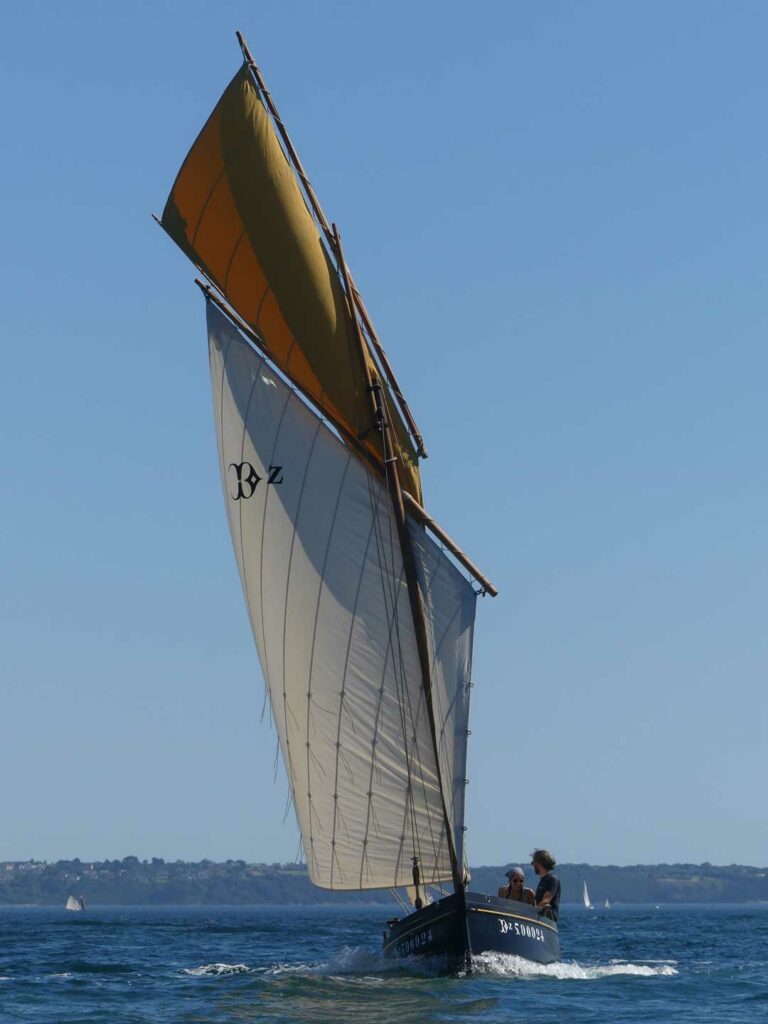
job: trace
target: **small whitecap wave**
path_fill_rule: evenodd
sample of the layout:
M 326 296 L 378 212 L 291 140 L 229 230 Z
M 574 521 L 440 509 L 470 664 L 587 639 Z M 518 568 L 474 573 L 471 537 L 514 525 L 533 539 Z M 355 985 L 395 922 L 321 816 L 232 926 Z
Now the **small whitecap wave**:
M 244 964 L 213 963 L 193 968 L 186 968 L 182 969 L 182 973 L 194 977 L 206 977 L 225 976 L 239 974 L 251 973 L 253 969 Z
M 676 975 L 678 972 L 671 962 L 657 962 L 654 967 L 649 962 L 633 963 L 613 961 L 607 964 L 584 966 L 574 962 L 562 962 L 544 965 L 516 956 L 490 952 L 474 955 L 472 959 L 473 971 L 480 974 L 525 978 L 548 977 L 560 980 L 590 980 L 625 975 L 640 977 L 669 976 Z
M 279 962 L 267 967 L 258 969 L 258 973 L 271 977 L 279 977 L 284 975 L 316 973 L 321 973 L 325 964 L 315 965 L 303 962 L 293 963 L 287 963 Z
M 678 961 L 673 959 L 637 959 L 635 963 L 642 965 L 664 965 L 673 967 L 677 966 Z M 629 963 L 625 959 L 613 958 L 608 962 L 612 965 L 620 965 Z

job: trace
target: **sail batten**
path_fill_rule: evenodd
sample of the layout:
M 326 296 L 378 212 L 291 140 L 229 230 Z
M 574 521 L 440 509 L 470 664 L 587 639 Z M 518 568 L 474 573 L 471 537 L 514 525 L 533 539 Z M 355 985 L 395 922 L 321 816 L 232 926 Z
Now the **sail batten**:
M 433 744 L 401 549 L 391 504 L 382 480 L 291 389 L 212 302 L 207 304 L 214 414 L 223 489 L 237 563 L 287 773 L 311 879 L 320 886 L 337 889 L 376 888 L 410 883 L 414 856 L 425 883 L 451 879 L 452 869 L 444 818 L 446 804 L 454 845 L 461 850 L 470 661 L 475 597 L 471 586 L 415 521 L 407 521 L 427 626 L 438 744 Z

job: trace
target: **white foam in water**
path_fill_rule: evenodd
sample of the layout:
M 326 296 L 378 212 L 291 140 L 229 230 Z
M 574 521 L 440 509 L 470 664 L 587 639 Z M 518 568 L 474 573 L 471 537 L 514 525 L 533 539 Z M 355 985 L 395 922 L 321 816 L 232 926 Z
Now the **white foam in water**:
M 275 978 L 296 975 L 344 976 L 355 975 L 360 982 L 367 984 L 381 981 L 381 974 L 404 971 L 429 975 L 440 973 L 444 966 L 443 962 L 427 959 L 407 959 L 388 960 L 364 947 L 344 947 L 331 961 L 312 963 L 277 963 L 268 968 L 251 968 L 244 964 L 215 963 L 193 968 L 184 969 L 182 973 L 195 977 L 213 977 L 252 973 Z M 562 962 L 546 965 L 535 963 L 519 956 L 489 952 L 474 955 L 472 959 L 472 972 L 480 975 L 520 979 L 549 978 L 560 980 L 591 980 L 620 976 L 651 977 L 677 975 L 674 960 L 642 960 L 636 963 L 613 959 L 606 964 L 586 966 L 573 962 Z
M 200 977 L 223 976 L 245 973 L 249 973 L 252 969 L 244 964 L 236 964 L 215 963 L 193 968 L 187 968 L 183 969 L 182 973 L 195 977 Z
M 653 967 L 650 962 L 632 963 L 614 960 L 605 965 L 583 966 L 574 962 L 561 962 L 546 965 L 535 963 L 518 956 L 491 952 L 474 955 L 472 959 L 473 971 L 480 974 L 493 975 L 500 977 L 512 977 L 529 978 L 546 977 L 562 980 L 593 980 L 601 978 L 628 975 L 642 977 L 671 976 L 679 973 L 673 965 L 674 961 L 656 961 Z

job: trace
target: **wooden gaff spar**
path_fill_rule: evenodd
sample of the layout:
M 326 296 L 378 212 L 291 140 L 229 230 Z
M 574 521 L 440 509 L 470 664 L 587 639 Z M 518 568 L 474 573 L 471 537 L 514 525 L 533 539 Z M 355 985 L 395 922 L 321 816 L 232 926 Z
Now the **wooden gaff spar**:
M 476 596 L 497 590 L 424 510 L 418 459 L 426 456 L 423 440 L 347 266 L 338 232 L 327 220 L 260 71 L 238 32 L 244 62 L 218 102 L 181 167 L 159 222 L 202 273 L 207 314 L 213 402 L 225 504 L 244 594 L 286 768 L 311 880 L 322 888 L 351 889 L 412 886 L 415 910 L 384 933 L 386 955 L 440 955 L 462 964 L 473 950 L 498 949 L 546 961 L 557 957 L 557 929 L 530 909 L 465 891 L 464 808 L 471 661 Z M 451 880 L 454 893 L 429 905 L 425 886 Z

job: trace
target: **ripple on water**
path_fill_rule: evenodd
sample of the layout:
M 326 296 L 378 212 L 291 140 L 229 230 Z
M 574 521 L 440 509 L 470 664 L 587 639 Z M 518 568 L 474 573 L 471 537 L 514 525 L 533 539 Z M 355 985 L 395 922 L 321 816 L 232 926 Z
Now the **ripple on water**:
M 471 976 L 445 978 L 441 962 L 385 961 L 378 940 L 381 910 L 363 907 L 347 910 L 294 908 L 290 914 L 270 908 L 202 908 L 93 911 L 93 927 L 65 927 L 53 912 L 0 910 L 0 1024 L 16 1020 L 28 1024 L 77 1024 L 106 1020 L 113 1024 L 245 1024 L 246 1020 L 267 1024 L 432 1024 L 470 1021 L 474 1024 L 528 1024 L 567 1020 L 572 1024 L 606 1020 L 632 1024 L 674 1020 L 694 1024 L 754 1024 L 768 1009 L 768 906 L 746 914 L 742 908 L 680 909 L 661 914 L 631 908 L 615 910 L 600 924 L 574 912 L 564 918 L 562 933 L 565 962 L 546 966 L 499 954 L 477 955 Z

